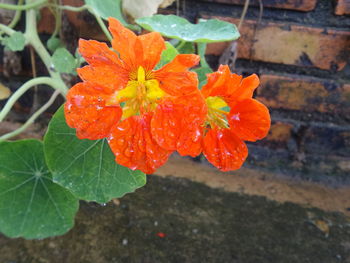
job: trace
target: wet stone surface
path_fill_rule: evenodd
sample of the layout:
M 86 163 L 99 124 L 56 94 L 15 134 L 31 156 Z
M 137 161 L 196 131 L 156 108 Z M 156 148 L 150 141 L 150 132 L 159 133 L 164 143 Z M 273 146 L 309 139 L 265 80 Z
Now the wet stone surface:
M 281 204 L 259 197 L 228 193 L 183 179 L 149 176 L 147 185 L 135 193 L 109 203 L 105 206 L 92 203 L 82 203 L 73 230 L 63 236 L 41 240 L 9 239 L 0 235 L 0 263 L 17 263 L 70 262 L 74 263 L 127 262 L 225 262 L 241 263 L 287 262 L 328 262 L 350 262 L 350 221 L 343 215 L 336 213 L 327 213 L 317 209 L 303 207 L 290 203 Z

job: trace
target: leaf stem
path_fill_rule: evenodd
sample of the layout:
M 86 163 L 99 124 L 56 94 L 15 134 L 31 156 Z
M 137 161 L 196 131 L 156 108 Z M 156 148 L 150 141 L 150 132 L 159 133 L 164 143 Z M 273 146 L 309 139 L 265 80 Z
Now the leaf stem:
M 40 6 L 48 1 L 49 0 L 41 0 L 37 1 L 23 5 L 17 5 L 2 3 L 0 3 L 0 9 L 15 10 L 21 10 L 19 11 L 28 10 Z
M 3 24 L 0 24 L 0 33 L 1 31 L 3 32 L 7 34 L 7 35 L 11 35 L 16 32 L 16 31 L 11 28 L 10 27 Z
M 28 90 L 32 87 L 37 85 L 44 84 L 51 86 L 56 89 L 60 92 L 62 92 L 62 90 L 59 84 L 53 79 L 49 77 L 37 77 L 39 78 L 32 79 L 23 84 L 20 88 L 16 90 L 16 92 L 12 94 L 12 95 L 7 101 L 5 105 L 1 111 L 0 112 L 0 123 L 4 119 L 11 109 L 12 107 L 19 98 Z
M 22 10 L 16 10 L 15 14 L 11 22 L 8 26 L 8 27 L 13 28 L 16 26 L 20 19 L 21 18 Z M 17 4 L 18 6 L 22 6 L 24 1 L 25 0 L 19 0 Z
M 33 124 L 36 119 L 52 105 L 57 97 L 60 93 L 59 89 L 58 91 L 57 89 L 52 95 L 48 101 L 39 109 L 19 128 L 9 133 L 0 136 L 0 141 L 6 140 L 19 134 L 25 130 L 32 124 Z
M 99 25 L 104 33 L 110 42 L 111 40 L 112 42 L 112 37 L 105 24 L 102 19 L 94 10 L 94 9 L 89 6 L 87 6 L 88 11 L 94 15 Z
M 180 42 L 176 47 L 176 48 L 179 52 L 180 50 L 186 43 L 186 41 L 182 41 L 184 40 L 180 41 Z
M 26 25 L 25 36 L 29 44 L 33 47 L 44 63 L 50 75 L 56 84 L 55 88 L 60 90 L 62 94 L 65 94 L 68 90 L 60 75 L 53 67 L 52 60 L 50 55 L 43 44 L 40 39 L 37 31 L 36 14 L 35 10 L 31 9 L 26 11 Z M 27 2 L 31 2 L 34 0 L 27 0 Z

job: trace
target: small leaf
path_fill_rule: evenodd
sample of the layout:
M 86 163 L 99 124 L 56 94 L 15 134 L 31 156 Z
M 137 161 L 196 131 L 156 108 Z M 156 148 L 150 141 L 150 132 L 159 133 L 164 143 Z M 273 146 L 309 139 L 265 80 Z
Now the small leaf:
M 12 51 L 21 51 L 24 49 L 26 40 L 25 39 L 24 34 L 20 32 L 16 32 L 7 37 L 3 40 L 3 44 Z
M 136 189 L 145 185 L 146 181 L 146 175 L 139 171 L 133 171 L 123 166 L 119 165 L 115 162 L 115 157 L 110 149 L 106 139 L 97 140 L 77 139 L 75 130 L 67 126 L 64 115 L 63 106 L 56 113 L 50 122 L 49 127 L 44 140 L 44 145 L 46 160 L 49 168 L 53 175 L 54 181 L 67 188 L 72 191 L 75 195 L 81 199 L 103 203 L 107 202 L 113 198 L 117 198 L 121 197 L 127 193 L 132 192 Z
M 185 19 L 175 15 L 155 15 L 151 17 L 146 17 L 137 19 L 136 22 L 141 26 L 147 30 L 160 32 L 164 36 L 177 39 L 188 42 L 201 42 L 205 43 L 229 41 L 237 39 L 240 35 L 235 25 L 231 23 L 226 22 L 215 19 L 205 20 L 200 20 L 198 24 L 193 24 Z
M 66 49 L 64 48 L 57 48 L 52 57 L 52 60 L 56 70 L 61 73 L 74 73 L 75 71 L 76 65 L 76 61 L 72 54 Z
M 60 39 L 55 37 L 51 37 L 47 42 L 47 46 L 50 51 L 53 52 L 59 48 L 64 47 L 64 46 Z
M 0 100 L 3 100 L 8 98 L 11 94 L 11 93 L 10 89 L 5 86 L 1 83 L 0 84 Z
M 31 139 L 11 142 L 4 142 L 0 143 L 1 152 L 0 159 L 0 231 L 10 237 L 23 237 L 28 239 L 39 238 L 64 234 L 74 225 L 74 218 L 79 206 L 78 199 L 65 189 L 52 181 L 52 176 L 48 170 L 45 162 L 43 150 L 43 145 L 41 141 Z
M 213 72 L 211 68 L 207 67 L 200 67 L 192 70 L 197 73 L 198 77 L 199 84 L 199 88 L 203 88 L 201 87 L 204 86 L 207 82 L 207 78 L 206 74 L 211 73 Z
M 168 42 L 166 42 L 166 49 L 162 52 L 161 57 L 161 59 L 156 68 L 157 69 L 161 68 L 162 67 L 166 64 L 172 61 L 179 53 L 175 47 L 171 44 Z
M 119 20 L 122 24 L 127 25 L 129 25 L 128 24 L 123 17 L 121 10 L 121 0 L 102 0 L 104 1 L 98 0 L 85 0 L 85 3 L 90 6 L 97 15 L 106 20 L 110 17 L 113 17 Z

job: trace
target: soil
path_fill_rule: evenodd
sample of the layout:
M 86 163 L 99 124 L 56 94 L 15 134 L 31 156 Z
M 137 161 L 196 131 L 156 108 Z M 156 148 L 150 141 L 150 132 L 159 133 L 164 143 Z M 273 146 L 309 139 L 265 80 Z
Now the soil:
M 289 202 L 281 203 L 261 197 L 224 191 L 182 178 L 149 176 L 147 185 L 134 193 L 109 203 L 105 206 L 92 203 L 81 203 L 81 207 L 76 219 L 76 226 L 64 236 L 38 240 L 9 239 L 0 235 L 0 262 L 9 263 L 29 263 L 64 262 L 71 263 L 134 262 L 230 262 L 238 263 L 293 262 L 326 263 L 350 262 L 350 222 L 343 214 L 326 212 L 316 208 L 307 208 Z

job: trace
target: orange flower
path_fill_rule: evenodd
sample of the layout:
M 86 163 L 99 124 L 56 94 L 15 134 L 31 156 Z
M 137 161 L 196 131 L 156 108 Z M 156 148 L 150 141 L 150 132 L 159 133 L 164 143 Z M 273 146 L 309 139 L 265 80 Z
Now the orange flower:
M 208 75 L 208 83 L 203 87 L 201 91 L 205 99 L 208 111 L 204 125 L 202 123 L 202 128 L 203 138 L 201 142 L 197 143 L 196 147 L 202 147 L 202 150 L 208 161 L 221 170 L 224 171 L 239 169 L 244 162 L 248 154 L 248 150 L 244 141 L 254 141 L 264 138 L 267 134 L 270 128 L 270 117 L 268 109 L 261 103 L 252 98 L 254 90 L 259 86 L 259 79 L 255 74 L 245 78 L 241 76 L 231 73 L 227 65 L 221 65 L 217 71 Z
M 159 33 L 155 32 L 139 36 L 122 26 L 118 20 L 109 17 L 109 29 L 113 35 L 112 50 L 104 43 L 91 40 L 79 40 L 79 50 L 89 65 L 78 69 L 78 74 L 84 82 L 76 84 L 68 93 L 65 108 L 66 119 L 69 126 L 76 128 L 79 139 L 89 139 L 93 140 L 107 138 L 118 163 L 133 169 L 139 169 L 146 173 L 152 173 L 158 167 L 165 163 L 170 153 L 177 148 L 183 148 L 185 153 L 193 151 L 192 142 L 187 142 L 184 138 L 184 132 L 191 132 L 190 124 L 203 122 L 204 118 L 205 103 L 197 87 L 198 82 L 195 74 L 187 69 L 199 63 L 199 57 L 193 54 L 177 55 L 174 60 L 158 70 L 154 69 L 160 60 L 161 53 L 165 48 L 165 42 Z M 156 141 L 166 141 L 169 136 L 182 142 L 169 144 L 167 148 L 160 147 Z M 173 117 L 173 121 L 167 120 L 168 116 Z

